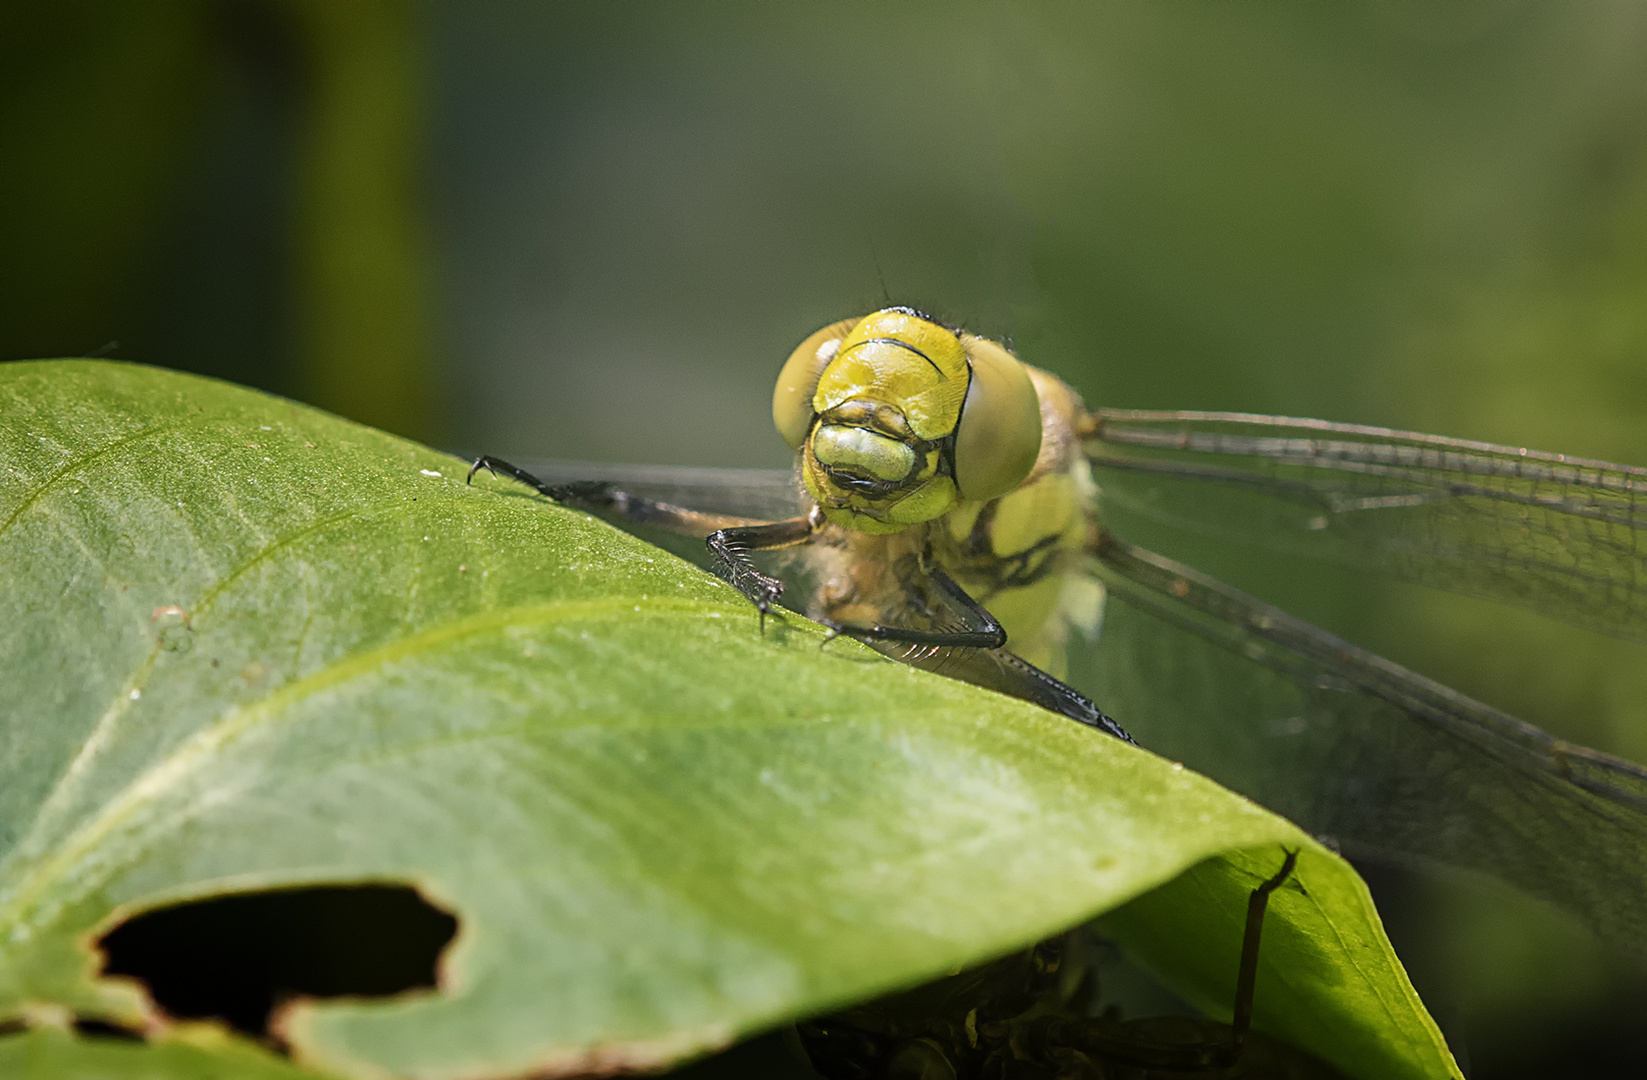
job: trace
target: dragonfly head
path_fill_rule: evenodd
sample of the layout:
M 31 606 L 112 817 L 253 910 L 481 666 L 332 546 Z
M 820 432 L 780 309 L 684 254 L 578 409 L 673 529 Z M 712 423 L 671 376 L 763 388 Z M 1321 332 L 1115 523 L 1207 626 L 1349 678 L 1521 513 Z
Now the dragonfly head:
M 790 446 L 802 455 L 802 476 L 808 491 L 832 522 L 864 532 L 889 533 L 941 516 L 962 500 L 984 501 L 1014 490 L 1034 466 L 1041 442 L 1040 405 L 1026 369 L 1002 345 L 945 327 L 912 309 L 892 306 L 860 319 L 838 322 L 813 334 L 794 351 L 782 370 L 774 395 L 774 422 Z

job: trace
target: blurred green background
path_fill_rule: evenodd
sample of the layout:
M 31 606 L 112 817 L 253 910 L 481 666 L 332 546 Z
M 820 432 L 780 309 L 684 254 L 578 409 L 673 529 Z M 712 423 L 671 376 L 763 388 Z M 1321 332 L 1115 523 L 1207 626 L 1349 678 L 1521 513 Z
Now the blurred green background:
M 13 2 L 0 8 L 0 359 L 94 353 L 208 373 L 281 393 L 435 444 L 512 456 L 727 465 L 786 465 L 767 416 L 771 378 L 791 347 L 815 327 L 895 298 L 1011 341 L 1026 359 L 1064 375 L 1094 404 L 1276 412 L 1403 427 L 1647 465 L 1647 9 L 1638 3 L 1379 0 L 1340 4 L 420 4 L 381 0 L 172 0 L 142 4 Z M 1374 877 L 1396 938 L 1428 1000 L 1479 1076 L 1639 1075 L 1647 1059 L 1642 975 L 1560 917 L 1480 885 Z M 1192 538 L 1146 535 L 1147 542 L 1478 697 L 1579 741 L 1647 761 L 1647 657 L 1640 648 L 1494 607 L 1294 565 Z

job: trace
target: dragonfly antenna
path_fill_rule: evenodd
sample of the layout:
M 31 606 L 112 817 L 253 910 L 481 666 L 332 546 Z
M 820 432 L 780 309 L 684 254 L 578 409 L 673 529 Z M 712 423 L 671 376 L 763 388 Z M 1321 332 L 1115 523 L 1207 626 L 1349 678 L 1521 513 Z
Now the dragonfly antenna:
M 871 236 L 868 241 L 871 249 L 872 260 L 876 269 L 877 279 L 881 289 L 885 306 L 890 307 L 894 305 L 887 287 L 882 267 L 879 261 L 878 254 L 874 240 Z

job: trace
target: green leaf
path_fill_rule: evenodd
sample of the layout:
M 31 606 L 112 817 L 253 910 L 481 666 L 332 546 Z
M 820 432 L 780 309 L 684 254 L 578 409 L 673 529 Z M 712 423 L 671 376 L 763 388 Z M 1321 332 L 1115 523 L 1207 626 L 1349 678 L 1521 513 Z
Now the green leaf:
M 183 899 L 295 884 L 405 881 L 461 920 L 436 993 L 300 1003 L 285 1010 L 283 1028 L 299 1062 L 348 1076 L 478 1077 L 660 1066 L 758 1030 L 992 957 L 1132 900 L 1116 919 L 1135 951 L 1196 1000 L 1228 1009 L 1247 890 L 1279 864 L 1283 845 L 1303 848 L 1295 884 L 1273 898 L 1258 994 L 1258 1022 L 1359 1077 L 1457 1076 L 1439 1034 L 1406 981 L 1354 871 L 1288 823 L 1178 766 L 1020 702 L 895 664 L 792 617 L 759 632 L 754 610 L 726 585 L 601 523 L 496 480 L 468 487 L 454 458 L 292 403 L 191 376 L 111 363 L 60 360 L 0 367 L 0 651 L 0 1023 L 51 1009 L 129 1024 L 154 1024 L 152 1008 L 132 984 L 98 978 L 92 939 L 122 917 Z
M 293 1065 L 245 1041 L 232 1038 L 207 1025 L 185 1025 L 174 1028 L 147 1045 L 107 1039 L 80 1039 L 51 1026 L 0 1039 L 0 1076 L 33 1080 L 226 1080 L 316 1080 L 317 1074 Z

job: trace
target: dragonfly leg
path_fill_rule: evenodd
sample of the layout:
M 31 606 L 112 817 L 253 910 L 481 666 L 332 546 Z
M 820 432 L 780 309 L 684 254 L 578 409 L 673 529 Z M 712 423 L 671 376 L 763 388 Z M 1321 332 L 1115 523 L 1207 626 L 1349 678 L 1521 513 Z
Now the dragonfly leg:
M 1131 743 L 1136 741 L 1113 719 L 1105 714 L 1088 697 L 1006 649 L 1007 634 L 997 619 L 942 570 L 932 566 L 925 572 L 928 581 L 965 623 L 962 629 L 928 630 L 895 627 L 878 624 L 868 626 L 845 624 L 826 618 L 817 620 L 831 631 L 831 636 L 847 636 L 869 643 L 903 644 L 932 650 L 929 655 L 897 657 L 917 666 L 1015 696 Z
M 1220 1070 L 1233 1067 L 1241 1057 L 1250 1032 L 1260 941 L 1269 896 L 1293 874 L 1299 851 L 1286 849 L 1283 864 L 1275 875 L 1258 885 L 1249 896 L 1232 1022 L 1226 1039 L 1181 1042 L 1139 1037 L 1121 1025 L 1100 1020 L 1047 1018 L 1040 1036 L 1049 1043 L 1067 1046 L 1105 1060 L 1148 1070 L 1184 1072 Z
M 988 652 L 1005 678 L 1003 683 L 981 682 L 986 686 L 1024 699 L 1134 745 L 1136 741 L 1118 722 L 1100 710 L 1095 703 L 1077 690 L 1004 648 Z
M 1262 930 L 1269 896 L 1286 882 L 1295 869 L 1299 851 L 1285 850 L 1285 858 L 1278 872 L 1255 888 L 1249 897 L 1242 951 L 1238 970 L 1237 991 L 1231 1028 L 1231 1064 L 1239 1057 L 1250 1029 Z
M 483 455 L 472 463 L 467 480 L 472 483 L 474 475 L 482 469 L 507 476 L 528 486 L 561 504 L 589 512 L 610 514 L 628 521 L 690 536 L 704 536 L 726 520 L 720 516 L 706 514 L 631 494 L 607 481 L 580 481 L 563 484 L 549 484 L 523 469 L 499 458 Z
M 808 542 L 817 528 L 816 514 L 782 521 L 721 529 L 709 534 L 705 541 L 714 558 L 714 571 L 735 587 L 754 604 L 759 612 L 762 632 L 766 616 L 771 612 L 784 587 L 780 580 L 757 570 L 749 554 L 754 551 L 789 547 Z
M 847 636 L 866 642 L 881 641 L 923 646 L 1003 649 L 1008 639 L 1005 630 L 990 612 L 969 595 L 942 570 L 933 566 L 926 571 L 928 578 L 946 600 L 952 604 L 969 624 L 966 628 L 957 630 L 920 630 L 875 624 L 866 626 L 842 623 L 826 618 L 817 620 L 831 630 L 834 636 Z
M 819 523 L 815 515 L 776 522 L 763 522 L 722 527 L 727 517 L 702 513 L 631 494 L 606 481 L 586 481 L 555 485 L 549 484 L 529 472 L 499 458 L 483 455 L 474 461 L 468 473 L 469 482 L 481 468 L 517 480 L 561 504 L 590 512 L 611 514 L 633 523 L 704 537 L 714 560 L 714 570 L 747 597 L 759 610 L 762 627 L 784 587 L 778 579 L 758 571 L 750 557 L 752 551 L 788 547 L 808 541 Z

